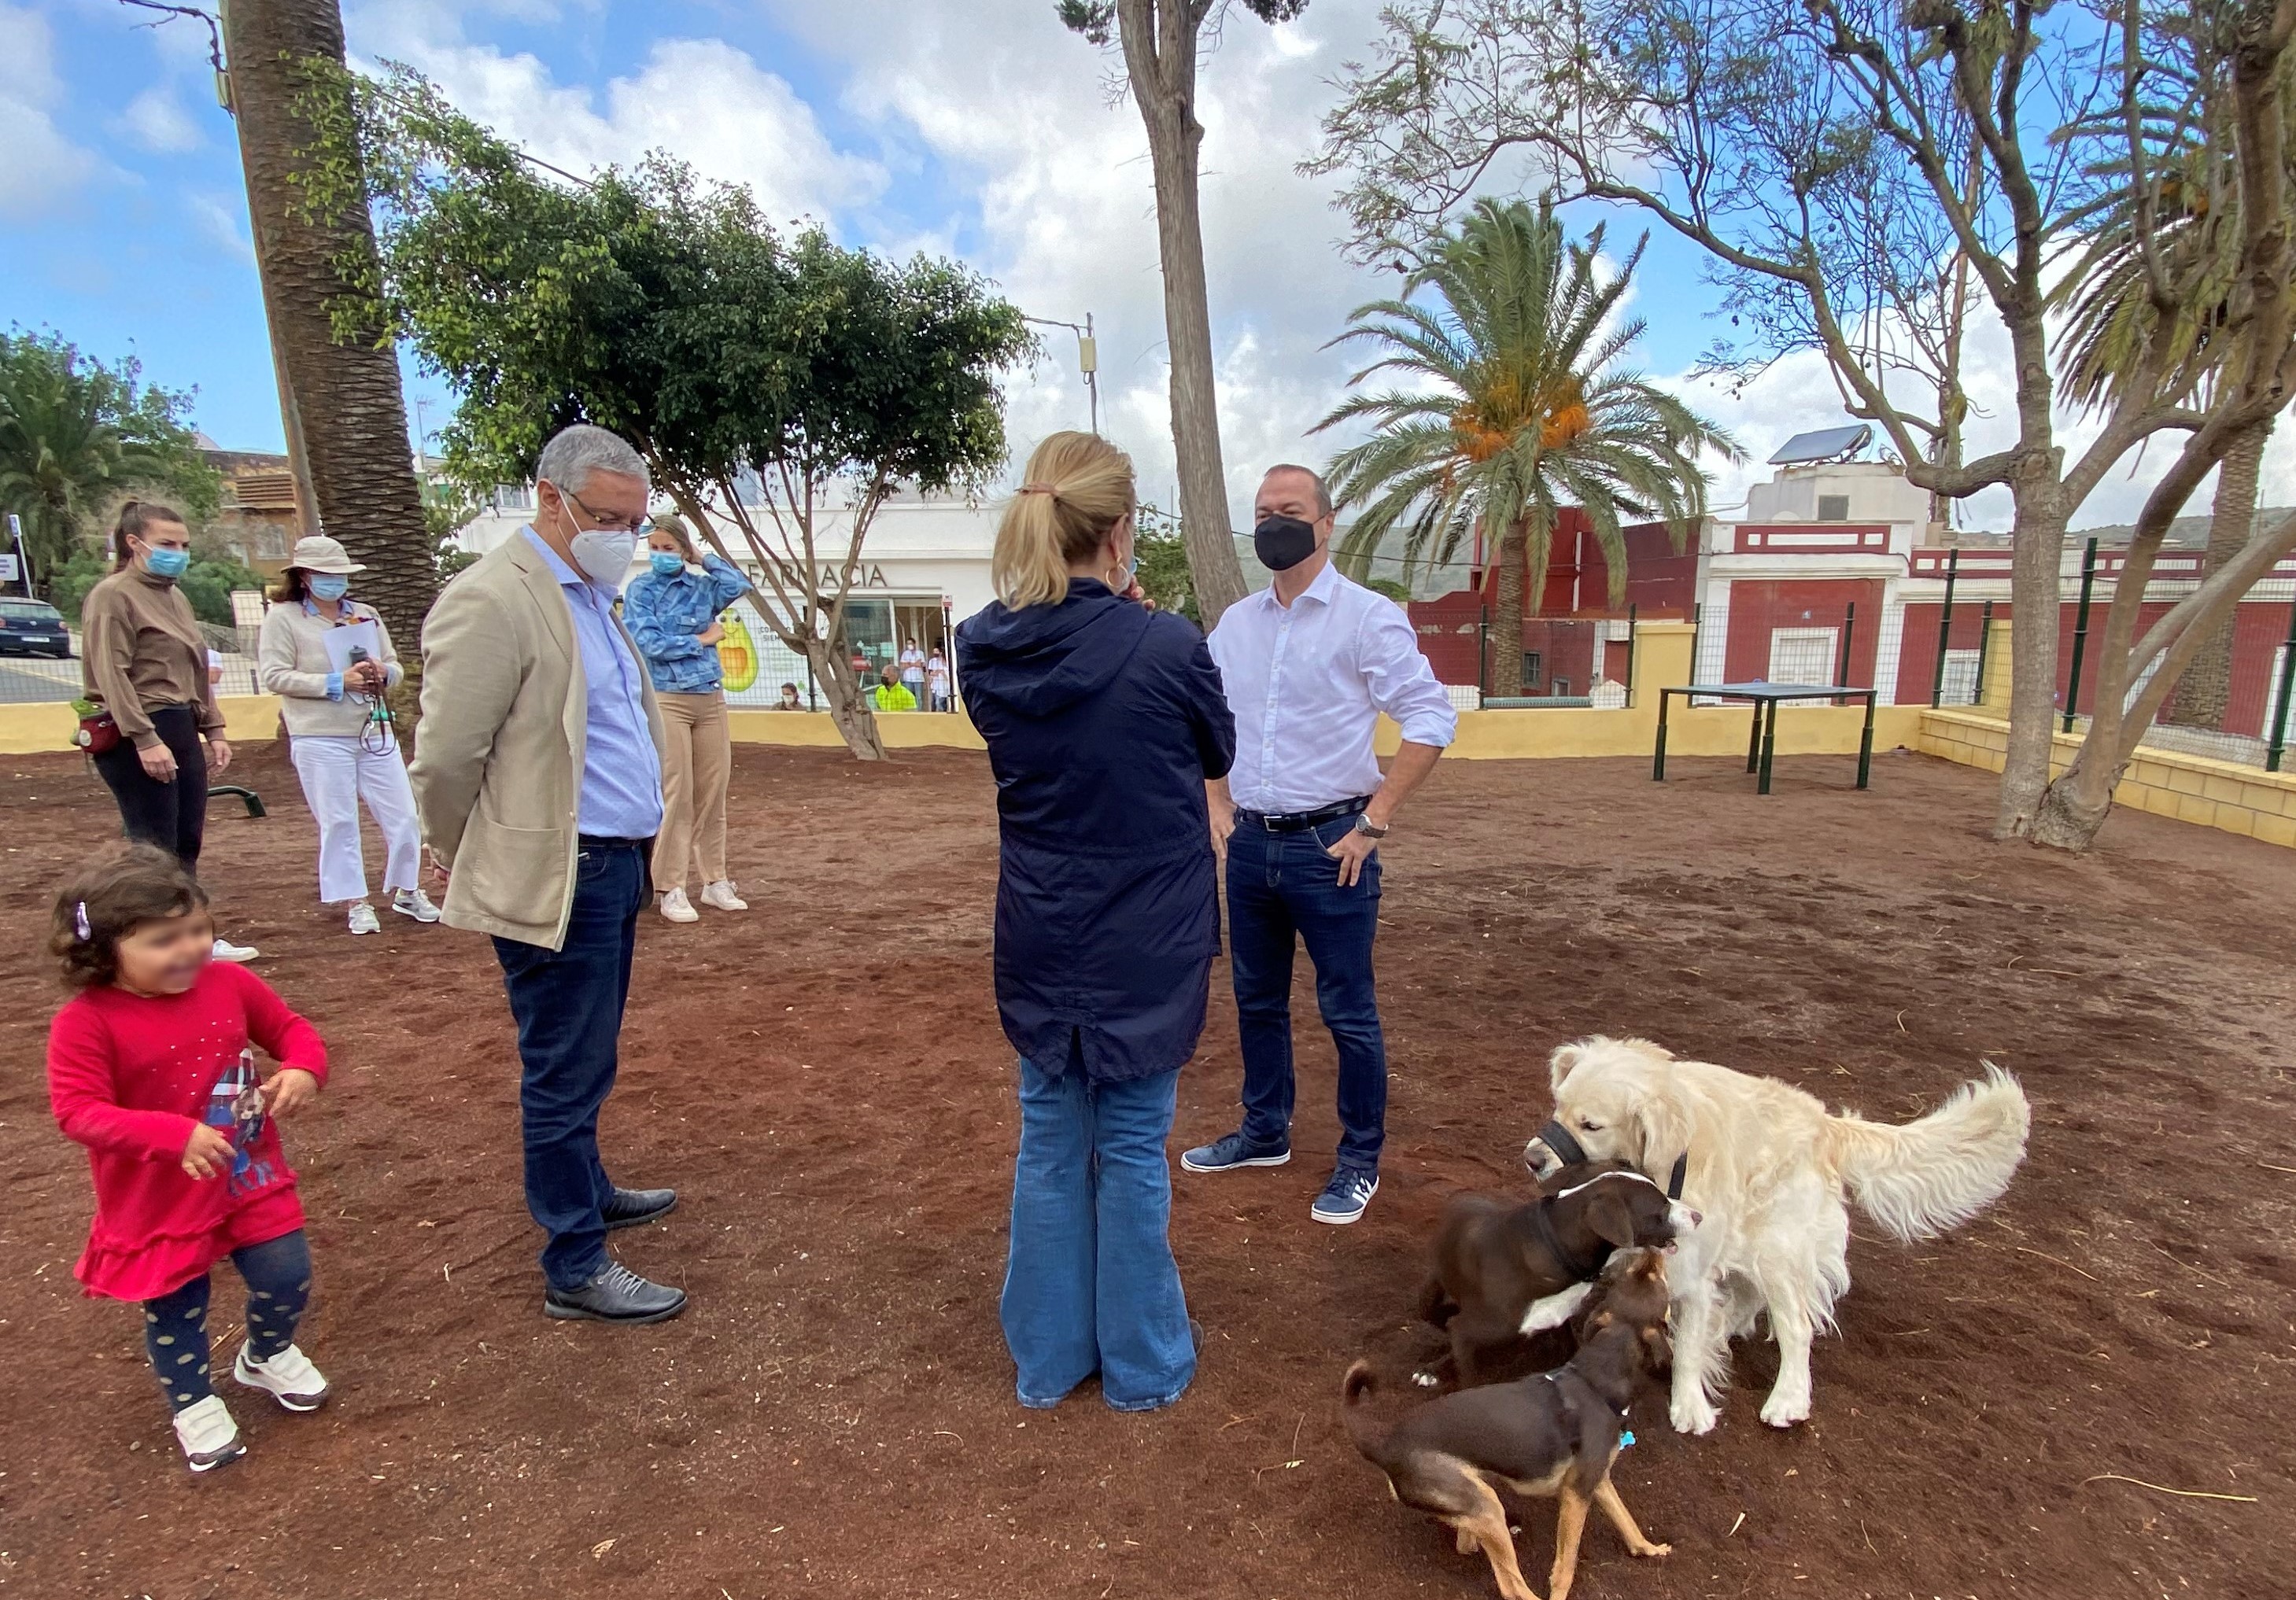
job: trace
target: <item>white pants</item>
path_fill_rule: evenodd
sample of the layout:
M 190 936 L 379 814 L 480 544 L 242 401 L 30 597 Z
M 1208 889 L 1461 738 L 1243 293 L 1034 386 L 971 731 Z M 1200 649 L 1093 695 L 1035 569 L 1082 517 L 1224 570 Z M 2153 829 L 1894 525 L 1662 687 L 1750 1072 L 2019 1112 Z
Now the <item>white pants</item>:
M 357 736 L 297 736 L 291 740 L 291 752 L 308 806 L 319 829 L 319 886 L 323 902 L 359 901 L 368 897 L 357 804 L 363 797 L 387 844 L 384 891 L 415 888 L 419 882 L 420 837 L 414 799 L 405 764 L 396 744 L 380 754 L 364 749 Z

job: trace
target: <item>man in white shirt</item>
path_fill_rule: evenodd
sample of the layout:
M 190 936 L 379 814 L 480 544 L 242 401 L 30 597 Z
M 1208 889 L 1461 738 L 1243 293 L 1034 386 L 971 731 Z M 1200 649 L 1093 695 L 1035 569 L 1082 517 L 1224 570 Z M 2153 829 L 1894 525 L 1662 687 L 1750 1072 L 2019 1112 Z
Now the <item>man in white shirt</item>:
M 1303 940 L 1316 976 L 1318 1007 L 1338 1049 L 1337 1105 L 1343 1132 L 1334 1173 L 1310 1211 L 1315 1220 L 1345 1225 L 1359 1219 L 1377 1188 L 1388 1075 L 1371 964 L 1382 878 L 1376 850 L 1403 801 L 1425 777 L 1456 734 L 1456 715 L 1400 605 L 1344 577 L 1330 561 L 1334 511 L 1323 479 L 1303 466 L 1271 468 L 1255 502 L 1255 552 L 1274 573 L 1273 586 L 1228 608 L 1208 641 L 1237 724 L 1237 754 L 1229 777 L 1207 784 L 1213 835 L 1226 859 L 1231 964 L 1244 1068 L 1241 1129 L 1182 1156 L 1183 1169 L 1201 1173 L 1288 1163 L 1295 1085 L 1289 1011 L 1294 949 Z M 1381 712 L 1401 724 L 1403 744 L 1383 779 L 1372 744 Z

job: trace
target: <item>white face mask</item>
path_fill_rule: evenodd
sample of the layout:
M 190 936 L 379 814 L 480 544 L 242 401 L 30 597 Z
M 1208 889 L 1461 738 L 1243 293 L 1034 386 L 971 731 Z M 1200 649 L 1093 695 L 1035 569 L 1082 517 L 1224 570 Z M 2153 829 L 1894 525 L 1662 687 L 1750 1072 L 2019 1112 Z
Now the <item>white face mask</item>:
M 569 541 L 570 551 L 577 567 L 591 583 L 604 587 L 618 587 L 625 577 L 640 538 L 635 532 L 591 529 L 575 533 Z

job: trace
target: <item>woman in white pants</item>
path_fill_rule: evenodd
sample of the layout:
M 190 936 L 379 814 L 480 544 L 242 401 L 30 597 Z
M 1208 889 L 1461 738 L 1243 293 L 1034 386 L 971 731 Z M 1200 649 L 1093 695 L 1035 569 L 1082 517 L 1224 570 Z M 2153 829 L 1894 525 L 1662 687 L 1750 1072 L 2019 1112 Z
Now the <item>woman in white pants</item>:
M 357 811 L 362 798 L 387 844 L 383 884 L 394 910 L 422 923 L 437 922 L 440 914 L 419 887 L 420 839 L 414 799 L 403 759 L 390 722 L 375 721 L 375 707 L 404 675 L 390 637 L 374 609 L 347 599 L 351 575 L 365 570 L 332 538 L 316 535 L 298 540 L 261 628 L 257 667 L 263 690 L 279 696 L 293 761 L 319 833 L 319 888 L 323 902 L 348 905 L 348 929 L 354 935 L 379 933 L 380 922 L 369 901 Z M 338 665 L 328 649 L 329 634 L 338 629 L 372 623 L 375 641 L 365 659 Z

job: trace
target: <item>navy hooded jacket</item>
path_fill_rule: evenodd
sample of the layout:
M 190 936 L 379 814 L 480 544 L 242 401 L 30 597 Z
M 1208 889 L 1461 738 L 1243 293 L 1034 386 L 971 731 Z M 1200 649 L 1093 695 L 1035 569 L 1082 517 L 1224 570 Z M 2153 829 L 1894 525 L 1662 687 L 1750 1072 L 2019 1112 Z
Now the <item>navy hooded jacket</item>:
M 1219 676 L 1200 630 L 1184 618 L 1119 598 L 1099 582 L 1072 578 L 1065 600 L 1013 610 L 994 602 L 956 630 L 956 673 L 967 712 L 987 743 L 998 790 L 1002 853 L 996 914 L 995 982 L 1003 1028 L 1015 1049 L 1048 1073 L 1062 1073 L 1077 1059 L 1093 1080 L 1126 1081 L 1177 1069 L 1192 1057 L 1204 1024 L 1211 962 L 1219 947 L 1217 879 L 1203 784 L 1229 771 L 1236 737 Z

